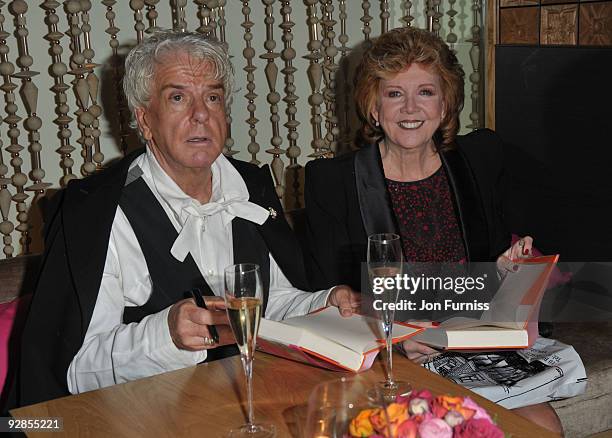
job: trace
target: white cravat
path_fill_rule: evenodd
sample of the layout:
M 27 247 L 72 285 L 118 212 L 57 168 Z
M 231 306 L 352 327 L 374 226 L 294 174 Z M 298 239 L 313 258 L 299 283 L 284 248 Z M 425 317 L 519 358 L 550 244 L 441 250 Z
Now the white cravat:
M 269 215 L 268 211 L 262 207 L 249 201 L 247 196 L 246 198 L 237 193 L 232 193 L 227 196 L 221 196 L 218 200 L 199 205 L 195 200 L 181 209 L 181 217 L 187 217 L 183 227 L 173 245 L 171 249 L 171 254 L 178 260 L 182 262 L 190 251 L 193 255 L 201 246 L 202 232 L 205 231 L 206 223 L 208 217 L 216 214 L 220 214 L 224 223 L 228 223 L 235 217 L 239 217 L 261 225 L 265 222 Z
M 176 219 L 180 227 L 179 234 L 170 251 L 174 258 L 183 262 L 189 252 L 197 261 L 202 247 L 203 235 L 209 218 L 218 215 L 224 227 L 228 225 L 234 217 L 239 217 L 260 225 L 266 221 L 270 214 L 269 210 L 249 201 L 249 193 L 244 181 L 236 169 L 224 156 L 220 155 L 211 166 L 212 178 L 212 187 L 210 200 L 207 204 L 202 204 L 185 194 L 182 190 L 165 172 L 161 167 L 151 151 L 147 148 L 146 157 L 156 190 Z

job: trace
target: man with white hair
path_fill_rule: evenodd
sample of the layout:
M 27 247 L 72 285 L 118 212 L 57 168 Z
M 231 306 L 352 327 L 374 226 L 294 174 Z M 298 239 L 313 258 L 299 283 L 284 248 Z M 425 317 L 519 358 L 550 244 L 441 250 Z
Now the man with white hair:
M 197 33 L 160 31 L 129 52 L 123 86 L 127 101 L 146 146 L 107 169 L 83 180 L 73 181 L 54 198 L 55 208 L 46 233 L 46 250 L 42 269 L 24 332 L 20 382 L 20 405 L 24 405 L 73 393 L 78 393 L 189 366 L 235 354 L 234 340 L 224 308 L 214 297 L 223 295 L 223 271 L 226 266 L 242 262 L 258 263 L 262 271 L 265 317 L 277 320 L 306 313 L 326 305 L 338 306 L 342 315 L 350 315 L 360 299 L 348 286 L 338 286 L 327 291 L 309 292 L 299 245 L 285 220 L 268 169 L 224 157 L 221 152 L 227 136 L 226 109 L 232 93 L 233 79 L 231 65 L 222 44 Z M 208 297 L 208 309 L 200 308 L 184 292 L 200 287 Z M 215 324 L 220 338 L 216 343 L 208 327 Z

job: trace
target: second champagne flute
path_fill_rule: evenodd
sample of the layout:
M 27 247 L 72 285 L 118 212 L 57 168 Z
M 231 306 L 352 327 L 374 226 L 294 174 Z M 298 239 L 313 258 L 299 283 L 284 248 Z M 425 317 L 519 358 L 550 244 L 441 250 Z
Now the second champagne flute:
M 237 429 L 232 429 L 229 433 L 230 437 L 267 438 L 276 436 L 274 424 L 254 423 L 252 379 L 252 368 L 257 336 L 261 314 L 263 299 L 263 291 L 260 273 L 258 265 L 254 264 L 243 263 L 229 266 L 225 270 L 225 288 L 224 297 L 231 328 L 235 337 L 241 355 L 241 359 L 246 377 L 248 417 L 248 423 Z
M 374 284 L 374 278 L 395 279 L 397 275 L 402 275 L 402 269 L 403 255 L 400 237 L 396 234 L 387 233 L 368 235 L 368 249 L 367 258 L 370 287 Z M 380 382 L 377 389 L 387 402 L 393 402 L 396 396 L 410 391 L 411 387 L 407 382 L 395 380 L 393 376 L 392 363 L 392 338 L 395 304 L 398 298 L 399 291 L 397 287 L 384 287 L 384 291 L 375 298 L 382 301 L 382 308 L 376 312 L 381 323 L 386 342 L 386 381 Z M 379 284 L 389 284 L 383 281 Z

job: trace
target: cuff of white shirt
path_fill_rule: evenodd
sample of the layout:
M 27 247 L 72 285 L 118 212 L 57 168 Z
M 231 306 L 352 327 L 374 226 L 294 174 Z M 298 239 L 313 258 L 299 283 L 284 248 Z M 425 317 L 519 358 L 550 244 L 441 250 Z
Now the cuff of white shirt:
M 191 351 L 180 349 L 176 346 L 172 340 L 168 323 L 168 314 L 171 306 L 159 312 L 156 316 L 156 321 L 154 345 L 151 352 L 155 359 L 170 369 L 178 369 L 198 364 L 207 358 L 207 350 L 197 351 Z
M 314 297 L 310 305 L 310 313 L 318 309 L 328 306 L 328 300 L 331 293 L 336 286 L 335 286 L 327 290 L 323 290 L 319 291 L 313 293 Z

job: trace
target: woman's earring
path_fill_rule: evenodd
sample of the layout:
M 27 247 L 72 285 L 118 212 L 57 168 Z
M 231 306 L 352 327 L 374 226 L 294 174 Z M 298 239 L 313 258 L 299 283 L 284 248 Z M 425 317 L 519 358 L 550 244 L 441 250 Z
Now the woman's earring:
M 378 121 L 376 119 L 374 122 L 375 127 L 377 127 L 377 129 L 380 125 Z

